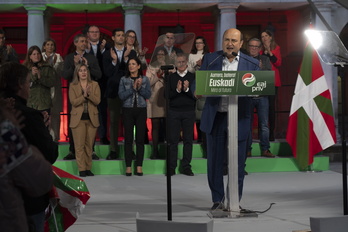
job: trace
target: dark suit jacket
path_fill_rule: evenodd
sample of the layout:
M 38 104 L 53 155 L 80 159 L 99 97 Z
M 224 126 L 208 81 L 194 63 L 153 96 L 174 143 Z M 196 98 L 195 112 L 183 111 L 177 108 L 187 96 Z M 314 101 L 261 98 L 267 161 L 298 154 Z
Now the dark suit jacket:
M 19 59 L 17 54 L 13 47 L 11 50 L 11 52 L 8 52 L 6 43 L 1 47 L 0 48 L 0 66 L 6 62 L 8 62 L 12 61 L 18 63 L 19 63 Z
M 97 54 L 95 55 L 93 48 L 92 50 L 92 46 L 91 44 L 91 48 L 89 52 L 88 53 L 95 56 L 98 61 L 100 67 L 103 72 L 103 54 L 105 54 L 106 51 L 110 49 L 111 46 L 107 43 L 106 42 L 105 49 L 104 53 L 103 53 L 100 51 L 100 47 L 101 41 L 99 41 L 97 45 Z
M 202 114 L 201 123 L 201 130 L 206 133 L 211 133 L 216 113 L 218 109 L 219 104 L 221 97 L 207 97 L 203 110 Z M 202 65 L 200 70 L 222 70 L 223 60 L 223 51 L 218 51 L 213 53 L 205 54 L 203 60 Z M 259 66 L 256 64 L 260 63 L 255 59 L 251 57 L 240 52 L 240 56 L 238 64 L 238 70 L 240 71 L 255 70 L 259 70 Z
M 64 66 L 62 74 L 63 78 L 69 81 L 69 83 L 72 81 L 75 68 L 74 57 L 76 54 L 76 52 L 75 52 L 68 54 L 65 58 L 64 62 Z M 97 80 L 101 78 L 102 74 L 101 70 L 99 66 L 98 61 L 95 56 L 88 53 L 84 53 L 83 57 L 87 58 L 88 63 L 88 67 L 91 75 L 92 80 Z
M 106 42 L 105 49 L 104 53 L 103 54 L 100 50 L 100 46 L 101 42 L 100 40 L 97 45 L 97 54 L 95 55 L 94 51 L 91 46 L 91 48 L 89 52 L 89 54 L 95 56 L 98 61 L 99 66 L 101 70 L 102 74 L 101 78 L 97 80 L 99 84 L 101 91 L 102 94 L 101 95 L 103 98 L 106 89 L 107 81 L 107 77 L 105 76 L 103 64 L 103 57 L 105 53 L 109 50 L 111 46 L 107 43 Z
M 270 60 L 267 56 L 263 55 L 258 55 L 257 57 L 253 57 L 256 59 L 260 61 L 261 61 L 262 65 L 261 70 L 266 70 L 270 71 L 272 70 L 272 66 Z
M 107 78 L 106 97 L 110 98 L 114 98 L 118 97 L 118 92 L 120 80 L 124 75 L 125 77 L 126 67 L 127 69 L 126 64 L 124 61 L 124 52 L 126 51 L 127 47 L 125 47 L 125 49 L 122 55 L 121 61 L 118 61 L 116 65 L 113 65 L 112 61 L 113 59 L 111 56 L 110 50 L 113 49 L 116 53 L 115 47 L 112 47 L 112 48 L 104 53 L 103 60 L 104 73 Z M 138 56 L 137 55 L 135 51 L 131 49 L 130 55 L 129 53 L 128 59 L 134 58 Z

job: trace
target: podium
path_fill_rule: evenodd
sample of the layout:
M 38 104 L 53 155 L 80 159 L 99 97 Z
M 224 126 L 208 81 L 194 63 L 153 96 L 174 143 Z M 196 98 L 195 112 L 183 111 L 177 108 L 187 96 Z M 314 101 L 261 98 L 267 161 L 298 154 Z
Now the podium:
M 208 97 L 221 96 L 228 96 L 228 167 L 229 167 L 227 188 L 226 193 L 228 217 L 240 217 L 238 186 L 238 127 L 238 96 L 250 97 L 264 95 L 275 95 L 274 80 L 274 71 L 196 71 L 196 95 L 204 95 Z M 220 212 L 219 215 L 212 216 L 221 217 Z

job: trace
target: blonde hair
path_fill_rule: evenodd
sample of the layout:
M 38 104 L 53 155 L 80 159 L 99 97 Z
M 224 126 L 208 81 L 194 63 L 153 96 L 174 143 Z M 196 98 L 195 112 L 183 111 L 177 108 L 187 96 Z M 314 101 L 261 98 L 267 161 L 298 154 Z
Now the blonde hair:
M 88 68 L 86 64 L 79 64 L 77 65 L 76 65 L 73 76 L 72 84 L 78 84 L 80 80 L 78 74 L 78 73 L 82 66 L 86 67 L 87 71 L 87 80 L 88 82 L 92 82 L 89 69 Z

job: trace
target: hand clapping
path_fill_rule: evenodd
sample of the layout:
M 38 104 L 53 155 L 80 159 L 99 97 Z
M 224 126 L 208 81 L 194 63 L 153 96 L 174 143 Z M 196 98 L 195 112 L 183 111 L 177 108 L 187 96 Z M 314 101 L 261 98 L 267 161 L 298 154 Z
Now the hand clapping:
M 112 58 L 114 63 L 117 63 L 118 61 L 118 57 L 116 52 L 112 49 L 110 49 L 110 54 Z
M 106 41 L 107 40 L 103 39 L 100 45 L 100 51 L 102 52 L 104 49 L 106 45 Z
M 140 89 L 142 84 L 142 78 L 138 78 L 134 80 L 133 87 L 135 91 L 136 89 L 136 91 Z
M 34 75 L 35 76 L 36 74 L 39 80 L 41 77 L 39 68 L 37 66 L 33 66 L 32 69 L 32 75 Z
M 183 83 L 183 89 L 185 93 L 188 89 L 189 87 L 189 81 L 187 80 L 186 79 Z

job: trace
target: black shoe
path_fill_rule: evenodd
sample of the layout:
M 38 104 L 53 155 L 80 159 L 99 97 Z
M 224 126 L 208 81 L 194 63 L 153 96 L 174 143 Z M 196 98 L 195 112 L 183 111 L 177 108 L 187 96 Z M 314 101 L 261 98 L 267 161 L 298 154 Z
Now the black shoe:
M 214 202 L 213 207 L 212 205 L 211 210 L 224 210 L 225 208 L 223 204 L 224 203 L 218 202 Z
M 105 158 L 108 160 L 116 160 L 117 158 L 117 153 L 114 151 L 110 151 L 109 155 Z
M 69 152 L 68 155 L 67 155 L 62 159 L 65 160 L 71 160 L 76 159 L 75 154 L 74 154 L 71 152 Z
M 194 176 L 194 174 L 191 169 L 192 168 L 187 168 L 183 170 L 182 174 L 189 176 Z
M 143 172 L 139 173 L 140 172 L 135 172 L 135 175 L 139 176 L 143 176 Z
M 87 176 L 86 171 L 80 171 L 79 174 L 80 177 L 86 177 Z
M 110 143 L 110 141 L 106 138 L 108 137 L 104 137 L 100 139 L 100 143 L 104 144 L 105 145 L 109 145 Z
M 94 176 L 94 175 L 90 170 L 86 170 L 85 172 L 87 176 Z
M 132 176 L 132 173 L 127 173 L 126 171 L 126 176 Z
M 170 168 L 169 170 L 169 174 L 170 176 L 174 176 L 176 173 L 175 174 L 175 169 Z M 166 175 L 167 177 L 167 172 Z
M 141 172 L 138 172 L 138 171 L 138 167 L 135 167 L 134 170 L 134 175 L 141 176 L 143 176 L 143 172 L 142 168 L 143 167 L 139 168 L 140 171 L 141 169 Z
M 99 160 L 99 158 L 94 151 L 92 154 L 92 160 Z

